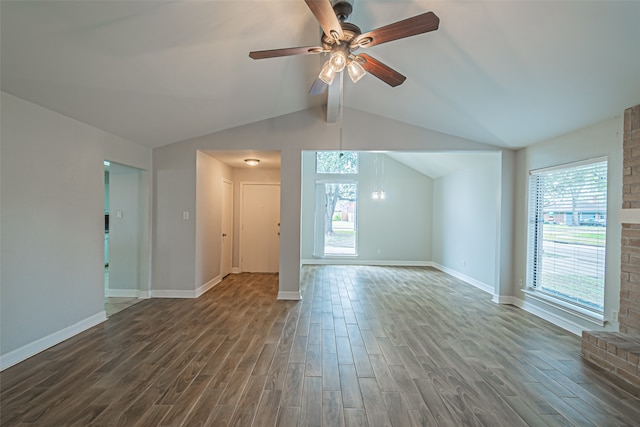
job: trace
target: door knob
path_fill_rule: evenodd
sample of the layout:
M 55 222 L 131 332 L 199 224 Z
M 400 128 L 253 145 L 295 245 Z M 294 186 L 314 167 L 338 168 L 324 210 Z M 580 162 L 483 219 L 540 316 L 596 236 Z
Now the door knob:
M 225 233 L 223 233 L 222 236 L 225 237 L 228 235 Z

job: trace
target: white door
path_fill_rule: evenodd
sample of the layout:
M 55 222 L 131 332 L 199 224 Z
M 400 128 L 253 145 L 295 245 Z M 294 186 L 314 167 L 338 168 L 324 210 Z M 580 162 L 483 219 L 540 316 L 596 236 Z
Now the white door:
M 280 184 L 261 184 L 243 183 L 241 188 L 242 192 L 242 206 L 241 210 L 242 218 L 240 238 L 241 267 L 243 272 L 279 272 L 280 202 Z
M 221 272 L 223 278 L 232 272 L 233 242 L 233 183 L 224 179 L 222 182 L 222 234 L 221 267 Z

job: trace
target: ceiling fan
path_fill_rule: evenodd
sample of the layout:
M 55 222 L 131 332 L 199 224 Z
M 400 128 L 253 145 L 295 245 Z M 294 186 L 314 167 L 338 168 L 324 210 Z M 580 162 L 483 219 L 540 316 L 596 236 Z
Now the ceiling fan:
M 250 52 L 249 56 L 254 59 L 261 59 L 286 56 L 310 54 L 329 53 L 330 57 L 324 64 L 318 77 L 308 93 L 315 94 L 320 94 L 332 83 L 337 73 L 343 71 L 345 67 L 351 79 L 354 83 L 359 80 L 368 72 L 393 87 L 400 85 L 406 80 L 405 76 L 365 53 L 355 54 L 356 50 L 360 48 L 368 48 L 376 45 L 436 30 L 439 25 L 439 18 L 432 12 L 428 12 L 363 33 L 358 26 L 351 23 L 345 22 L 353 10 L 352 4 L 344 0 L 338 0 L 333 6 L 330 0 L 304 0 L 318 21 L 323 30 L 321 41 L 322 46 L 311 46 L 255 51 Z

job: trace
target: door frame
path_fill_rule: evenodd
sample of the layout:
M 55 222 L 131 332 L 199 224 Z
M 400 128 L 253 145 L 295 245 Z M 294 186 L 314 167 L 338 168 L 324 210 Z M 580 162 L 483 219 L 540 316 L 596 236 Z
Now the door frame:
M 222 233 L 224 233 L 224 216 L 225 209 L 230 214 L 231 226 L 231 230 L 226 232 L 231 234 L 228 236 L 221 236 L 221 251 L 220 270 L 222 279 L 228 274 L 230 274 L 234 271 L 233 264 L 233 251 L 234 247 L 233 238 L 234 238 L 233 234 L 234 226 L 233 221 L 234 199 L 234 188 L 233 181 L 223 178 L 222 177 L 221 182 L 222 195 L 224 196 L 224 184 L 230 184 L 230 190 L 231 202 L 230 206 L 225 206 L 225 201 L 223 196 L 223 203 L 221 203 L 221 223 Z M 225 256 L 225 237 L 231 239 L 231 263 L 229 272 L 225 274 L 224 268 Z
M 246 185 L 277 185 L 280 189 L 280 200 L 282 200 L 282 192 L 281 183 L 272 181 L 241 181 L 240 184 L 240 201 L 239 203 L 240 207 L 239 236 L 238 242 L 239 246 L 239 266 L 241 273 L 243 270 L 243 246 L 242 244 L 243 240 L 244 218 L 244 189 Z M 281 205 L 279 208 L 281 216 Z M 278 258 L 280 258 L 280 254 L 278 254 Z

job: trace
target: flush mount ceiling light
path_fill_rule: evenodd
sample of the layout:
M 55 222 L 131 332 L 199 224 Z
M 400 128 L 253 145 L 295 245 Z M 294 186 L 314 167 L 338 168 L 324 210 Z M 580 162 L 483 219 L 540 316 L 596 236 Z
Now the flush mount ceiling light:
M 259 164 L 260 160 L 258 159 L 245 159 L 244 161 L 247 165 L 252 166 L 257 166 Z
M 321 72 L 308 93 L 319 94 L 325 91 L 327 86 L 333 82 L 336 74 L 342 72 L 346 66 L 350 79 L 355 83 L 368 72 L 393 87 L 400 85 L 405 81 L 406 77 L 386 65 L 366 54 L 359 54 L 353 53 L 360 48 L 367 48 L 380 44 L 437 30 L 439 26 L 439 18 L 432 12 L 428 12 L 375 29 L 368 32 L 362 33 L 359 27 L 346 21 L 353 9 L 352 0 L 340 0 L 333 2 L 329 0 L 304 0 L 318 21 L 323 30 L 321 45 L 256 51 L 249 52 L 249 56 L 254 59 L 261 59 L 297 55 L 326 53 L 330 54 L 328 61 L 324 63 Z

